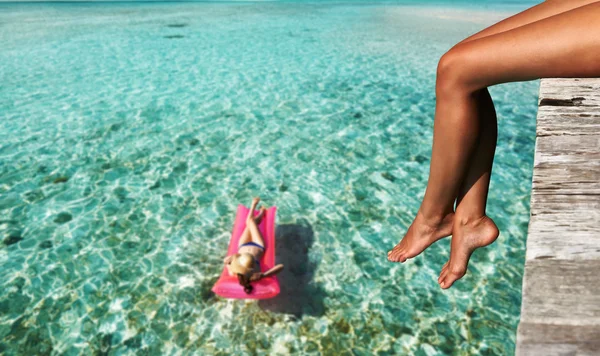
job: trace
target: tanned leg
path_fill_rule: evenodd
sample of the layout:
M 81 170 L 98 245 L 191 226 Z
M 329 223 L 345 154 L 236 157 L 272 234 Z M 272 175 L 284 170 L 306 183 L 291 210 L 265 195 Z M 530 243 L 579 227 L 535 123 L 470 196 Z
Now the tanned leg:
M 246 226 L 239 240 L 238 244 L 238 248 L 243 245 L 247 243 L 252 241 L 252 238 L 251 233 L 248 227 L 249 226 Z
M 266 210 L 263 208 L 260 209 L 260 213 L 254 218 L 254 211 L 261 198 L 255 197 L 252 202 L 246 221 L 246 228 L 244 232 L 247 230 L 249 231 L 250 241 L 261 245 L 264 246 L 264 241 L 257 224 L 259 224 L 262 219 L 264 215 Z
M 456 234 L 468 227 L 472 230 L 477 232 L 477 245 L 482 246 L 488 245 L 495 241 L 498 236 L 499 232 L 494 222 L 485 214 L 488 191 L 497 139 L 497 118 L 492 100 L 487 89 L 483 89 L 477 93 L 480 124 L 480 129 L 476 151 L 472 159 L 465 179 L 460 189 L 457 204 L 454 222 Z M 463 239 L 460 235 L 457 239 L 453 234 L 451 250 L 461 250 L 457 246 Z M 442 282 L 443 278 L 448 272 L 449 261 L 443 267 L 438 283 Z M 459 275 L 467 272 L 461 269 L 451 272 Z M 452 264 L 454 268 L 463 266 L 458 264 Z
M 427 204 L 425 200 L 405 236 L 388 254 L 388 259 L 393 262 L 402 262 L 421 253 L 426 248 L 436 241 L 451 234 L 454 219 L 453 208 L 455 196 L 442 202 Z M 599 0 L 573 0 L 569 1 L 549 0 L 506 19 L 479 32 L 462 41 L 459 45 L 471 41 L 510 30 L 598 1 Z M 474 107 L 480 108 L 480 115 L 484 115 L 479 121 L 493 118 L 494 122 L 496 118 L 491 98 L 485 87 L 486 95 L 475 95 L 474 100 L 483 100 L 483 103 L 475 103 Z M 490 161 L 481 164 L 490 167 L 490 175 L 493 155 L 489 156 L 489 150 L 483 150 L 476 146 L 471 160 L 483 161 L 486 156 Z M 473 176 L 479 174 L 480 168 L 472 167 L 473 172 L 467 172 L 467 176 Z M 480 130 L 476 137 L 492 131 L 490 130 Z M 464 186 L 458 194 L 464 196 L 466 192 L 464 184 L 460 183 Z M 493 138 L 479 139 L 480 143 Z M 487 198 L 487 188 L 483 193 Z M 471 167 L 470 160 L 466 166 Z M 434 161 L 432 153 L 432 167 Z M 493 137 L 495 143 L 496 133 Z M 433 198 L 426 201 L 433 201 Z M 463 199 L 459 196 L 459 200 Z M 481 197 L 477 199 L 481 201 Z M 431 177 L 428 188 L 431 182 Z
M 600 3 L 596 2 L 524 26 L 457 45 L 442 58 L 438 78 L 445 82 L 445 89 L 437 93 L 454 100 L 441 100 L 442 105 L 452 103 L 461 109 L 445 112 L 443 118 L 436 117 L 436 123 L 445 121 L 456 125 L 453 130 L 449 124 L 441 124 L 433 131 L 439 134 L 442 149 L 437 151 L 439 158 L 446 163 L 434 169 L 435 149 L 436 143 L 434 138 L 434 150 L 430 180 L 434 180 L 429 198 L 433 200 L 438 199 L 443 203 L 446 194 L 442 190 L 454 188 L 453 182 L 463 163 L 472 153 L 475 141 L 471 138 L 463 138 L 453 149 L 447 139 L 455 138 L 457 133 L 468 136 L 480 130 L 481 123 L 472 116 L 477 107 L 477 97 L 483 88 L 500 83 L 529 80 L 547 77 L 592 77 L 600 75 L 600 24 L 597 20 L 600 16 Z M 498 234 L 495 225 L 485 215 L 485 200 L 480 192 L 487 192 L 488 178 L 483 175 L 475 180 L 473 194 L 468 190 L 459 204 L 452 232 L 453 236 L 450 260 L 443 270 L 439 280 L 441 286 L 446 289 L 465 274 L 469 258 L 474 249 L 490 244 Z M 429 185 L 423 205 L 427 204 Z M 444 182 L 438 182 L 442 177 L 450 177 Z
M 256 197 L 252 201 L 246 221 L 246 226 L 242 234 L 238 243 L 238 247 L 249 242 L 254 242 L 254 239 L 251 230 L 248 225 L 248 221 L 250 220 L 254 221 L 254 211 L 260 200 L 260 198 Z M 263 209 L 261 209 L 261 214 L 257 216 L 259 223 L 261 218 L 262 220 Z M 262 242 L 261 245 L 265 245 Z

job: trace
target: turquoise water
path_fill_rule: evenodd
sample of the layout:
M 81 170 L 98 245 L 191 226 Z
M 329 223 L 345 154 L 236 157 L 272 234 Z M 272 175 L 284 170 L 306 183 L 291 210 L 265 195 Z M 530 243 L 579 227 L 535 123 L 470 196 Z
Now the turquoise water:
M 518 322 L 533 159 L 537 82 L 502 85 L 491 90 L 499 116 L 499 140 L 488 210 L 502 231 L 497 243 L 475 252 L 467 275 L 450 290 L 442 291 L 435 281 L 449 254 L 449 238 L 404 265 L 387 263 L 385 252 L 401 239 L 419 206 L 427 179 L 433 126 L 435 70 L 440 55 L 461 39 L 515 11 L 515 5 L 491 7 L 429 7 L 371 3 L 351 4 L 250 3 L 116 4 L 0 4 L 0 287 L 0 354 L 235 354 L 388 354 L 435 355 L 512 354 Z M 217 299 L 210 290 L 221 270 L 237 204 L 248 204 L 255 194 L 278 209 L 278 261 L 287 265 L 281 276 L 282 295 L 266 302 Z

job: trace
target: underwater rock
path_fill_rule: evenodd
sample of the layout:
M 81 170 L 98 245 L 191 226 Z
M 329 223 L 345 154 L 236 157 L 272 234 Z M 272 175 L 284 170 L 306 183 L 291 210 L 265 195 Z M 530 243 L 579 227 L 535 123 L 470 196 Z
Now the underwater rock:
M 30 203 L 43 199 L 45 197 L 42 191 L 40 190 L 32 190 L 34 191 L 30 191 L 24 194 L 25 200 Z
M 168 36 L 164 36 L 164 38 L 171 39 L 180 39 L 185 37 L 182 35 L 166 35 Z
M 174 24 L 168 24 L 167 27 L 172 28 L 181 28 L 189 26 L 187 25 L 189 24 L 181 23 L 176 23 Z
M 173 168 L 173 173 L 179 174 L 187 172 L 188 168 L 188 166 L 186 162 L 182 162 L 178 164 Z
M 186 348 L 189 341 L 189 332 L 185 331 L 183 332 L 178 332 L 175 336 L 175 344 L 182 348 Z
M 199 144 L 201 142 L 198 139 L 194 138 L 190 140 L 189 143 L 190 146 L 195 146 Z
M 60 176 L 55 179 L 54 178 L 53 184 L 64 183 L 68 181 L 69 179 L 69 177 L 65 176 Z
M 143 342 L 142 335 L 138 334 L 137 333 L 134 337 L 127 339 L 124 341 L 124 345 L 130 349 L 132 349 L 136 350 L 140 348 Z
M 353 117 L 356 118 L 361 118 L 363 117 L 362 113 L 358 112 L 354 114 Z
M 48 355 L 52 354 L 53 349 L 52 342 L 48 329 L 44 328 L 38 328 L 32 330 L 28 335 L 24 344 L 21 345 L 21 351 L 33 355 Z
M 64 212 L 62 212 L 58 214 L 54 220 L 54 222 L 59 224 L 63 224 L 72 220 L 72 216 L 70 213 Z
M 23 240 L 23 237 L 18 234 L 12 234 L 3 240 L 3 243 L 7 246 L 9 246 L 19 242 L 19 241 Z
M 127 199 L 127 196 L 128 192 L 126 188 L 122 187 L 118 187 L 114 189 L 113 192 L 121 204 L 122 203 Z
M 428 161 L 428 160 L 425 156 L 419 155 L 418 155 L 415 157 L 415 161 L 419 163 L 424 163 Z
M 166 323 L 159 321 L 155 320 L 151 322 L 151 328 L 158 336 L 162 341 L 167 341 L 171 340 L 172 336 L 172 334 L 169 327 Z
M 396 179 L 396 177 L 391 174 L 387 172 L 382 172 L 381 175 L 383 178 L 391 182 L 394 182 Z

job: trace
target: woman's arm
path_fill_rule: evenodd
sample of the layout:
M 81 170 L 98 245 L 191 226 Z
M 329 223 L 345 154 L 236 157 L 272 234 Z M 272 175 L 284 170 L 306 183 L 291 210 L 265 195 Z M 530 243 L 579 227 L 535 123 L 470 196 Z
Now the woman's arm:
M 276 274 L 282 271 L 283 269 L 283 264 L 280 264 L 275 266 L 267 271 L 263 273 L 254 273 L 251 278 L 250 280 L 253 281 L 257 281 L 263 278 L 271 276 Z
M 273 275 L 274 275 L 282 271 L 284 266 L 282 265 L 284 264 L 281 264 L 277 265 L 267 271 L 263 273 L 263 277 L 267 277 Z

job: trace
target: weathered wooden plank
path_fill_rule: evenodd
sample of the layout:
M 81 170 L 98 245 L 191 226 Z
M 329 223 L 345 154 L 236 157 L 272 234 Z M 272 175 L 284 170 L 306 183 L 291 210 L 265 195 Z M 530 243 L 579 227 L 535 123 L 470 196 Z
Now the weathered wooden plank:
M 561 194 L 600 194 L 600 134 L 573 136 L 569 135 L 559 136 L 548 136 L 538 137 L 536 141 L 536 150 L 534 163 L 533 186 L 533 192 L 543 194 L 556 193 L 559 189 Z
M 593 135 L 575 136 L 567 136 L 558 138 L 554 137 L 538 137 L 536 142 L 535 164 L 548 163 L 576 163 L 581 164 L 587 162 L 596 166 L 600 165 L 600 131 Z M 597 120 L 600 121 L 600 115 Z
M 600 234 L 597 227 L 600 223 L 600 196 L 590 195 L 569 195 L 533 194 L 531 201 L 531 209 L 526 256 L 527 260 L 542 259 L 600 259 Z
M 530 323 L 569 325 L 573 326 L 580 325 L 596 325 L 600 328 L 600 262 L 596 260 L 555 260 L 538 259 L 526 261 L 526 276 L 531 278 L 527 278 L 523 286 L 523 292 L 528 297 L 523 300 L 521 320 Z
M 533 184 L 532 189 L 535 189 L 537 194 L 560 194 L 564 195 L 573 194 L 590 195 L 588 194 L 600 195 L 600 186 L 599 177 L 600 165 L 595 162 L 587 164 L 576 165 L 556 164 L 540 164 L 534 168 Z
M 531 214 L 528 235 L 521 318 L 517 334 L 516 355 L 600 355 L 600 79 L 545 79 L 541 82 L 531 204 Z
M 600 130 L 600 111 L 594 109 L 600 106 L 600 79 L 594 78 L 577 80 L 561 78 L 557 79 L 545 79 L 541 81 L 540 89 L 537 134 L 538 136 L 557 135 L 575 135 L 598 134 Z
M 556 78 L 554 79 L 547 79 L 543 80 L 540 89 L 539 106 L 542 111 L 546 106 L 561 107 L 596 107 L 600 106 L 600 79 L 596 78 L 591 78 L 575 81 L 571 78 Z
M 519 326 L 519 332 L 518 344 L 516 353 L 520 355 L 535 356 L 598 356 L 600 353 L 600 343 L 587 340 L 580 342 L 574 342 L 570 341 L 566 343 L 547 343 L 547 340 L 551 340 L 555 336 L 560 336 L 570 332 L 569 327 L 561 326 L 546 326 L 548 329 L 544 329 L 538 324 L 530 324 L 524 323 Z M 542 343 L 536 343 L 526 339 L 523 335 L 532 336 L 543 339 Z M 594 331 L 587 336 L 588 339 L 595 336 Z
M 549 107 L 540 108 L 540 114 L 537 119 L 537 133 L 538 137 L 557 135 L 597 135 L 600 131 L 600 112 L 591 112 L 589 107 Z
M 600 327 L 597 325 L 583 325 L 579 326 L 535 323 L 529 323 L 525 322 L 520 325 L 520 341 L 523 343 L 555 345 L 579 344 L 580 345 L 588 344 L 588 350 L 593 345 L 596 349 L 600 344 L 600 340 L 597 338 L 600 332 Z

